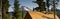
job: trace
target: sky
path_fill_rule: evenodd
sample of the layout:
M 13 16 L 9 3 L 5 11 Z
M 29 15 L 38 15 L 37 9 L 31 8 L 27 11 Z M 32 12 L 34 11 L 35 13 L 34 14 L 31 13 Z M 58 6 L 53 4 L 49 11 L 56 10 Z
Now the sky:
M 35 0 L 19 0 L 19 4 L 21 4 L 20 7 L 23 6 L 25 6 L 31 9 L 36 8 L 34 7 L 38 7 L 38 4 L 37 4 L 31 1 L 37 1 Z M 14 4 L 14 0 L 9 0 L 9 4 L 11 5 L 9 8 L 9 12 L 13 11 L 14 9 L 13 10 Z M 59 1 L 58 6 L 57 8 L 60 9 L 60 3 Z
M 15 0 L 9 0 L 9 4 L 12 6 L 10 6 L 8 11 L 11 12 L 13 11 L 12 7 L 14 7 L 14 3 L 13 5 L 14 1 Z
M 31 2 L 36 0 L 20 0 L 20 4 L 22 5 L 19 6 L 25 6 L 30 8 L 30 9 L 34 8 L 38 6 L 39 5 L 35 4 L 37 3 Z
M 20 7 L 23 6 L 25 6 L 31 9 L 36 8 L 34 7 L 38 7 L 38 5 L 36 5 L 38 4 L 31 2 L 36 0 L 19 0 L 20 5 L 21 3 Z M 13 5 L 14 1 L 15 0 L 9 0 L 9 4 L 11 5 L 9 9 L 9 12 L 14 10 L 11 8 L 14 7 L 14 3 Z

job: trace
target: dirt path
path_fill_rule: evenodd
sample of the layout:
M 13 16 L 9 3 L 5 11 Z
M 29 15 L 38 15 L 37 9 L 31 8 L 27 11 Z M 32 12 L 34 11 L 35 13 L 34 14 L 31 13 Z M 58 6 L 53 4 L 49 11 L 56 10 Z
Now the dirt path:
M 32 19 L 47 19 L 47 17 L 50 19 L 54 19 L 54 15 L 52 14 L 47 15 L 41 12 L 33 11 L 29 11 L 30 16 L 31 14 Z M 57 17 L 56 15 L 56 19 L 60 19 Z

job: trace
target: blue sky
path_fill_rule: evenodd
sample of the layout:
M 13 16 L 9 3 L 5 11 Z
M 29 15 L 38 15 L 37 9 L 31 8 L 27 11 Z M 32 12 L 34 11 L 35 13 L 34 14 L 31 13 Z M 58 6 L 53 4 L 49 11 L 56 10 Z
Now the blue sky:
M 34 8 L 38 6 L 37 4 L 32 2 L 32 1 L 36 1 L 34 0 L 20 0 L 20 4 L 22 5 L 19 6 L 25 6 L 30 8 L 31 10 L 34 6 Z
M 13 5 L 14 1 L 15 0 L 9 0 L 9 4 L 11 5 L 9 8 L 9 12 L 14 10 L 11 8 L 14 7 L 14 3 Z
M 20 5 L 21 3 L 20 7 L 23 6 L 25 6 L 31 9 L 36 8 L 34 7 L 38 7 L 38 5 L 36 5 L 38 4 L 31 2 L 36 0 L 19 0 Z M 14 10 L 11 8 L 14 7 L 14 3 L 13 5 L 14 1 L 15 0 L 9 0 L 9 4 L 11 5 L 9 9 L 9 12 Z
M 33 1 L 37 1 L 35 0 L 19 0 L 19 4 L 21 4 L 20 7 L 23 6 L 25 6 L 31 9 L 36 8 L 34 7 L 38 7 L 38 5 L 37 4 L 32 2 Z M 11 5 L 9 9 L 9 12 L 14 10 L 11 8 L 14 7 L 14 3 L 13 5 L 14 1 L 15 0 L 9 0 L 9 4 Z M 60 9 L 60 1 L 58 4 L 59 7 L 56 8 Z

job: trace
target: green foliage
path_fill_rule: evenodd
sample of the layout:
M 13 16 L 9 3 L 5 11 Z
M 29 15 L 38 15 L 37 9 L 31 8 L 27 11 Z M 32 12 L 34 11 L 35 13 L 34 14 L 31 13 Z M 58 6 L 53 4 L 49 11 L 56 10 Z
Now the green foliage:
M 22 14 L 18 13 L 19 14 L 15 14 L 17 15 L 17 19 L 22 19 Z
M 14 12 L 16 14 L 14 14 L 16 18 L 17 19 L 22 19 L 22 14 L 20 14 L 19 9 L 19 5 L 21 4 L 17 4 L 20 2 L 17 0 L 15 0 L 14 3 L 14 9 L 15 7 Z
M 6 19 L 12 19 L 12 16 L 10 14 L 6 14 Z
M 45 6 L 45 2 L 44 4 L 43 0 L 38 0 L 35 2 L 39 5 L 38 9 L 35 10 L 45 11 L 46 10 Z
M 6 19 L 11 19 L 10 15 L 8 11 L 9 6 L 9 2 L 10 1 L 6 0 L 5 8 L 6 12 Z
M 9 1 L 7 0 L 2 0 L 2 4 L 4 8 L 4 13 L 2 13 L 7 15 L 3 16 L 6 18 L 3 19 L 10 19 L 10 16 L 8 11 L 9 5 Z

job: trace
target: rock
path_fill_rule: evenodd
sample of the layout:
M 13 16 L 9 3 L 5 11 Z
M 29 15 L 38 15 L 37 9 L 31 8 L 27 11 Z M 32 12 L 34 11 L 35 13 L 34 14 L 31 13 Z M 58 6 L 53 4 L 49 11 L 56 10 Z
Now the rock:
M 49 18 L 49 19 L 54 19 L 54 14 L 49 14 L 47 15 L 41 12 L 37 12 L 37 11 L 28 11 L 29 14 L 31 16 L 32 19 L 48 19 Z M 59 19 L 57 15 L 55 17 L 56 17 L 56 19 Z M 28 15 L 24 17 L 28 18 L 29 16 Z M 28 16 L 28 17 L 27 16 Z

